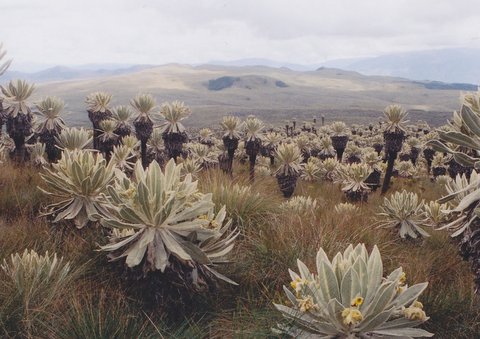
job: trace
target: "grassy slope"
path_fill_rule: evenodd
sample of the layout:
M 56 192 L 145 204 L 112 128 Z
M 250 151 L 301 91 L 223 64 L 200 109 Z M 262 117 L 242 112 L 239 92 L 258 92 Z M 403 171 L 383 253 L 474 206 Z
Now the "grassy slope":
M 368 123 L 376 120 L 383 108 L 392 103 L 400 103 L 410 110 L 414 110 L 410 116 L 413 121 L 421 119 L 435 125 L 442 124 L 457 106 L 460 92 L 453 90 L 429 90 L 420 85 L 404 79 L 388 77 L 364 76 L 357 73 L 330 69 L 324 69 L 313 72 L 298 72 L 285 69 L 262 67 L 238 67 L 165 65 L 128 74 L 103 78 L 68 81 L 39 84 L 34 96 L 35 100 L 47 95 L 56 95 L 67 101 L 69 113 L 66 119 L 70 124 L 80 125 L 89 124 L 83 101 L 86 95 L 94 91 L 106 91 L 114 94 L 114 104 L 127 104 L 131 98 L 140 92 L 153 93 L 160 102 L 178 99 L 186 102 L 193 110 L 192 117 L 187 121 L 187 125 L 205 127 L 217 122 L 221 116 L 232 113 L 249 114 L 254 113 L 270 123 L 280 124 L 285 120 L 296 116 L 299 120 L 308 119 L 325 114 L 328 121 L 339 119 L 349 122 Z M 240 77 L 240 81 L 230 88 L 217 91 L 211 91 L 207 89 L 208 80 L 215 79 L 224 76 Z M 282 88 L 275 86 L 276 79 L 285 82 L 289 87 Z
M 240 220 L 243 234 L 232 256 L 236 262 L 222 270 L 239 283 L 239 287 L 221 286 L 218 290 L 203 296 L 194 297 L 185 308 L 179 302 L 154 308 L 147 308 L 148 292 L 143 291 L 138 282 L 126 282 L 114 264 L 108 263 L 103 253 L 95 252 L 96 244 L 107 241 L 99 228 L 76 230 L 64 223 L 54 227 L 38 216 L 38 209 L 49 202 L 35 188 L 41 182 L 35 169 L 19 170 L 6 165 L 0 172 L 0 259 L 16 251 L 33 248 L 41 252 L 47 250 L 61 254 L 83 271 L 67 295 L 52 308 L 46 327 L 40 329 L 41 337 L 57 338 L 158 337 L 191 338 L 267 337 L 271 335 L 270 329 L 280 319 L 271 302 L 285 300 L 281 286 L 289 283 L 287 268 L 296 269 L 295 258 L 300 258 L 312 268 L 318 247 L 323 247 L 330 256 L 346 247 L 350 243 L 364 242 L 370 248 L 375 244 L 379 245 L 387 273 L 401 265 L 406 272 L 409 285 L 428 280 L 430 284 L 421 299 L 429 316 L 428 329 L 436 333 L 438 338 L 473 338 L 480 330 L 478 314 L 479 300 L 474 296 L 472 278 L 468 265 L 459 258 L 456 247 L 444 232 L 431 232 L 433 236 L 419 245 L 399 240 L 396 234 L 374 227 L 374 216 L 382 199 L 378 192 L 371 195 L 368 204 L 362 205 L 358 214 L 349 216 L 335 214 L 333 207 L 344 198 L 337 186 L 327 182 L 315 184 L 300 183 L 295 194 L 307 194 L 317 199 L 319 203 L 315 214 L 302 217 L 284 214 L 278 210 L 278 203 L 283 200 L 273 178 L 258 180 L 252 190 L 261 194 L 258 199 L 252 194 L 241 200 L 219 194 L 221 185 L 231 185 L 230 179 L 212 170 L 201 175 L 200 182 L 202 190 L 214 193 L 214 199 L 219 204 L 226 203 L 236 220 Z M 426 180 L 415 181 L 396 179 L 392 191 L 404 188 L 418 193 L 427 200 L 436 199 L 444 193 L 441 188 Z M 247 168 L 237 164 L 235 182 L 246 183 Z

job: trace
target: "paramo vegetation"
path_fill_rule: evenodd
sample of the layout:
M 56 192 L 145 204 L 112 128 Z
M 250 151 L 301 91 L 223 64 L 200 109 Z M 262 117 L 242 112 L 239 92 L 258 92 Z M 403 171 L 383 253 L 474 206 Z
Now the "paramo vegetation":
M 29 100 L 36 86 L 18 79 L 0 87 L 0 336 L 7 338 L 217 338 L 240 337 L 349 338 L 414 338 L 421 337 L 472 338 L 480 332 L 479 303 L 480 283 L 480 156 L 480 94 L 467 93 L 459 110 L 447 124 L 435 130 L 423 123 L 408 123 L 408 113 L 399 105 L 386 106 L 382 122 L 364 126 L 314 120 L 302 123 L 292 120 L 281 126 L 267 126 L 253 115 L 242 120 L 234 114 L 219 119 L 218 128 L 188 129 L 182 123 L 192 113 L 188 105 L 178 101 L 158 103 L 152 94 L 140 94 L 121 106 L 111 107 L 112 94 L 104 92 L 92 93 L 85 98 L 85 111 L 93 126 L 81 128 L 69 128 L 61 116 L 66 107 L 62 99 L 51 96 L 34 103 Z M 8 68 L 8 63 L 0 63 L 0 75 Z

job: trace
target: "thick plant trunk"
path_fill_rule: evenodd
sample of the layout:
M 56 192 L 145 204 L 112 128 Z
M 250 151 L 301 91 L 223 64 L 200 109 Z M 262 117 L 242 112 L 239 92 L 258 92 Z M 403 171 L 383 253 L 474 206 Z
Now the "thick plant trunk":
M 118 137 L 120 141 L 126 136 L 132 135 L 131 134 L 131 128 L 127 125 L 123 124 L 119 124 L 117 128 L 114 131 L 114 135 L 115 133 Z
M 425 148 L 423 152 L 425 158 L 427 162 L 428 173 L 429 171 L 429 174 L 431 170 L 431 166 L 433 158 L 436 152 L 433 149 L 429 148 Z
M 342 161 L 342 157 L 348 142 L 348 136 L 345 136 L 342 135 L 338 136 L 333 136 L 331 137 L 332 143 L 333 148 L 336 150 L 337 155 L 337 159 L 340 163 Z
M 153 131 L 153 123 L 149 117 L 140 115 L 137 119 L 135 119 L 133 123 L 135 128 L 136 136 L 141 142 L 141 155 L 142 165 L 144 168 L 148 167 L 149 161 L 147 154 L 147 143 Z
M 475 288 L 475 292 L 478 296 L 480 293 L 480 224 L 477 219 L 467 227 L 463 233 L 459 242 L 459 250 L 460 254 L 465 261 L 469 261 L 471 264 L 471 269 L 474 276 Z
M 373 147 L 377 153 L 378 155 L 379 157 L 380 155 L 380 154 L 384 146 L 383 144 L 374 144 Z
M 447 173 L 447 169 L 444 167 L 433 167 L 432 170 L 432 174 L 434 178 L 439 177 L 437 176 L 445 175 Z
M 346 191 L 345 194 L 346 197 L 349 202 L 367 202 L 368 200 L 368 192 L 362 191 Z
M 99 150 L 100 144 L 99 138 L 102 133 L 100 126 L 101 122 L 108 119 L 112 117 L 112 113 L 108 110 L 104 112 L 96 112 L 89 110 L 88 109 L 88 114 L 89 118 L 92 123 L 93 131 L 93 145 L 94 149 Z
M 416 147 L 412 147 L 410 155 L 411 160 L 414 166 L 415 165 L 416 167 L 417 160 L 419 155 L 420 149 L 419 149 Z
M 285 198 L 289 198 L 293 195 L 296 185 L 298 177 L 296 176 L 291 176 L 277 175 L 276 178 L 277 178 L 277 182 L 279 186 L 280 190 Z
M 229 156 L 228 154 L 224 152 L 218 156 L 218 160 L 219 166 L 222 171 L 227 174 L 230 174 L 229 168 L 230 162 Z
M 378 187 L 380 187 L 381 172 L 375 169 L 370 174 L 366 179 L 365 182 L 371 189 L 372 191 L 376 191 Z
M 402 130 L 397 130 L 393 131 L 384 131 L 385 152 L 387 159 L 387 168 L 382 188 L 382 194 L 386 193 L 390 185 L 390 182 L 393 172 L 394 163 L 397 157 L 398 153 L 401 150 L 405 134 Z
M 99 149 L 104 155 L 107 162 L 109 162 L 111 158 L 113 152 L 113 148 L 117 143 L 118 138 L 113 138 L 115 139 L 99 140 L 99 146 L 98 144 Z
M 465 167 L 459 164 L 453 159 L 449 162 L 449 166 L 447 170 L 450 177 L 453 179 L 458 175 L 461 174 L 459 175 L 465 174 L 468 179 L 469 179 L 473 168 L 469 167 Z
M 61 151 L 56 145 L 55 137 L 59 136 L 56 130 L 46 130 L 44 131 L 39 133 L 38 135 L 38 139 L 40 142 L 45 144 L 45 151 L 47 155 L 48 161 L 51 163 L 57 162 L 60 159 L 61 155 Z
M 23 163 L 28 159 L 28 155 L 26 151 L 25 142 L 26 137 L 32 134 L 32 120 L 33 118 L 31 114 L 26 114 L 19 112 L 16 117 L 9 117 L 7 121 L 7 132 L 14 142 L 15 146 L 14 151 L 10 154 L 13 160 L 18 163 Z
M 228 154 L 228 162 L 226 168 L 226 172 L 231 175 L 233 174 L 233 163 L 235 152 L 238 147 L 238 142 L 240 141 L 236 138 L 231 138 L 227 136 L 222 138 L 223 142 Z
M 361 158 L 359 156 L 355 155 L 352 155 L 347 158 L 347 162 L 348 164 L 352 164 L 357 163 L 357 164 L 361 162 Z
M 187 141 L 188 137 L 187 137 L 186 133 L 165 133 L 163 134 L 163 138 L 165 145 L 165 147 L 168 153 L 169 158 L 173 158 L 176 162 L 177 157 L 181 156 L 183 148 L 183 144 Z
M 387 160 L 388 162 L 384 180 L 381 193 L 384 194 L 386 193 L 390 185 L 390 183 L 393 171 L 394 163 L 396 159 L 398 153 L 394 152 L 390 152 L 389 151 Z
M 249 156 L 250 169 L 250 179 L 253 183 L 254 182 L 255 176 L 255 166 L 256 158 L 260 150 L 261 144 L 261 140 L 259 139 L 254 139 L 246 142 L 245 147 L 246 154 Z

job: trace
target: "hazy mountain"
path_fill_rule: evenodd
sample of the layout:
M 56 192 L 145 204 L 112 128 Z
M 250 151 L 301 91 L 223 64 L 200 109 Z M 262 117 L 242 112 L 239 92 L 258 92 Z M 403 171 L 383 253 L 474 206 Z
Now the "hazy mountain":
M 252 58 L 227 61 L 212 61 L 206 64 L 211 66 L 242 67 L 263 66 L 277 68 L 285 68 L 295 71 L 312 71 L 320 67 L 335 68 L 354 71 L 367 75 L 378 75 L 398 77 L 415 80 L 439 81 L 449 83 L 461 83 L 478 84 L 480 80 L 480 49 L 457 48 L 399 53 L 384 55 L 376 57 L 356 58 L 334 60 L 316 64 L 299 64 L 259 58 Z M 57 66 L 33 73 L 14 71 L 7 72 L 1 80 L 7 80 L 19 78 L 37 82 L 80 79 L 118 75 L 132 73 L 140 70 L 159 66 L 147 65 L 107 64 L 91 64 L 76 66 Z
M 51 81 L 55 81 L 79 79 L 94 78 L 126 74 L 139 71 L 143 69 L 154 67 L 149 65 L 131 65 L 124 67 L 119 67 L 119 65 L 99 64 L 91 64 L 93 65 L 71 66 L 73 67 L 61 66 L 57 66 L 36 72 L 7 71 L 2 77 L 2 81 L 7 81 L 13 79 L 22 79 L 38 83 Z
M 336 67 L 349 70 L 353 70 L 368 75 L 381 75 L 402 77 L 415 80 L 424 80 L 441 81 L 451 83 L 463 83 L 478 84 L 480 81 L 480 49 L 476 49 L 457 48 L 451 49 L 432 50 L 391 54 L 369 58 L 337 60 L 330 61 L 322 64 L 327 67 Z
M 159 104 L 165 101 L 182 100 L 192 108 L 192 116 L 185 121 L 186 125 L 201 127 L 216 127 L 223 115 L 232 114 L 243 116 L 254 114 L 269 123 L 284 124 L 285 120 L 295 117 L 298 121 L 311 120 L 313 116 L 325 116 L 327 122 L 338 120 L 368 124 L 381 118 L 383 109 L 388 105 L 394 103 L 401 104 L 410 111 L 410 121 L 421 119 L 433 125 L 443 124 L 451 115 L 453 110 L 458 109 L 459 96 L 467 89 L 461 86 L 439 83 L 413 81 L 402 78 L 379 76 L 366 76 L 357 72 L 326 68 L 321 68 L 315 71 L 296 71 L 286 68 L 277 68 L 262 66 L 246 66 L 238 67 L 214 65 L 204 65 L 194 66 L 171 64 L 126 72 L 124 69 L 121 74 L 111 74 L 86 78 L 38 83 L 32 99 L 33 102 L 47 95 L 54 95 L 64 99 L 68 106 L 65 116 L 67 123 L 75 125 L 89 125 L 84 100 L 89 93 L 96 91 L 106 91 L 113 94 L 112 105 L 126 104 L 137 94 L 142 92 L 154 94 Z
M 220 61 L 218 60 L 207 63 L 212 65 L 229 66 L 237 67 L 252 66 L 264 66 L 278 68 L 286 68 L 297 71 L 307 71 L 314 70 L 322 65 L 322 63 L 305 65 L 287 62 L 276 61 L 268 59 L 260 58 L 248 58 L 244 59 L 241 59 L 229 61 Z

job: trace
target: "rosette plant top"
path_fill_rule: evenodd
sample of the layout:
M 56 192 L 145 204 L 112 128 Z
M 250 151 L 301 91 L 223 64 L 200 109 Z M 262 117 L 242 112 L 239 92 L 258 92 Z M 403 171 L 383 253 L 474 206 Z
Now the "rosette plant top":
M 246 120 L 244 124 L 245 136 L 246 136 L 245 145 L 245 149 L 246 153 L 249 157 L 250 169 L 250 178 L 252 182 L 254 179 L 256 158 L 260 150 L 262 143 L 261 131 L 263 130 L 264 126 L 263 122 L 253 116 L 249 116 Z
M 242 124 L 239 118 L 234 116 L 225 116 L 220 124 L 222 128 L 224 133 L 222 139 L 224 146 L 227 151 L 228 155 L 228 161 L 227 172 L 232 173 L 232 168 L 235 152 L 238 147 L 240 137 L 240 131 Z
M 4 97 L 2 102 L 3 108 L 3 115 L 6 116 L 6 126 L 7 132 L 14 142 L 15 146 L 14 153 L 13 151 L 14 159 L 18 162 L 25 162 L 27 155 L 25 145 L 26 138 L 32 134 L 33 116 L 31 110 L 27 101 L 30 97 L 34 89 L 34 85 L 30 84 L 25 81 L 18 80 L 16 81 L 10 81 L 6 87 L 0 86 L 1 91 Z
M 335 121 L 337 122 L 332 123 L 331 127 L 330 127 L 333 133 L 331 137 L 333 147 L 337 154 L 337 160 L 341 162 L 344 151 L 348 142 L 348 131 L 347 127 L 345 123 L 340 121 Z
M 58 148 L 62 150 L 71 150 L 69 151 L 85 149 L 91 145 L 93 139 L 90 135 L 88 131 L 82 128 L 78 129 L 79 128 L 71 128 L 67 127 L 60 132 L 58 136 L 55 136 L 55 141 Z
M 411 286 L 406 285 L 406 276 L 401 267 L 395 270 L 387 276 L 383 278 L 383 266 L 379 249 L 375 246 L 369 255 L 364 244 L 359 244 L 354 248 L 351 244 L 343 253 L 339 253 L 330 261 L 323 249 L 319 250 L 316 257 L 316 274 L 312 273 L 302 261 L 298 260 L 299 274 L 289 270 L 292 281 L 290 285 L 291 289 L 283 287 L 291 307 L 279 304 L 274 305 L 288 321 L 279 325 L 275 331 L 296 338 L 335 338 L 342 339 L 365 338 L 403 338 L 430 337 L 434 334 L 415 327 L 428 320 L 422 305 L 417 299 L 429 283 L 422 283 Z
M 402 239 L 409 237 L 415 239 L 420 235 L 422 237 L 427 237 L 431 236 L 421 227 L 428 224 L 423 212 L 424 201 L 419 201 L 418 194 L 404 190 L 401 192 L 396 192 L 389 197 L 391 198 L 384 198 L 384 203 L 380 207 L 380 213 L 378 213 L 381 219 L 381 227 L 392 228 L 397 228 Z
M 93 145 L 94 149 L 98 149 L 98 139 L 101 133 L 101 129 L 100 122 L 104 120 L 112 118 L 112 113 L 110 109 L 110 103 L 113 95 L 107 93 L 101 92 L 95 92 L 88 95 L 85 100 L 87 107 L 88 117 L 92 123 L 93 129 Z
M 162 124 L 161 129 L 166 149 L 170 158 L 176 159 L 175 158 L 181 155 L 184 143 L 186 142 L 188 138 L 186 130 L 181 121 L 190 116 L 191 112 L 190 108 L 180 101 L 174 101 L 171 103 L 164 103 L 161 108 L 160 112 L 166 121 L 166 122 Z
M 117 177 L 116 184 L 108 186 L 108 212 L 102 216 L 101 222 L 103 226 L 120 230 L 133 230 L 130 234 L 123 236 L 113 236 L 110 244 L 102 246 L 102 250 L 109 252 L 111 260 L 125 260 L 126 265 L 131 268 L 140 267 L 143 274 L 156 271 L 164 272 L 168 269 L 179 274 L 182 279 L 194 279 L 190 282 L 195 285 L 197 280 L 208 281 L 214 277 L 233 283 L 232 281 L 216 271 L 213 267 L 218 263 L 223 262 L 224 258 L 233 248 L 238 232 L 232 230 L 230 221 L 224 223 L 226 214 L 224 207 L 215 215 L 212 194 L 201 194 L 197 188 L 197 181 L 193 181 L 189 173 L 182 179 L 181 173 L 182 165 L 176 165 L 172 158 L 167 164 L 163 173 L 158 164 L 154 160 L 146 170 L 137 162 L 132 180 L 124 176 Z
M 76 150 L 72 151 L 66 150 L 62 153 L 62 157 L 57 163 L 52 165 L 52 169 L 47 168 L 45 172 L 40 174 L 47 187 L 39 189 L 44 193 L 60 200 L 60 201 L 47 206 L 48 211 L 44 214 L 56 216 L 53 222 L 57 222 L 63 219 L 69 220 L 73 219 L 77 228 L 82 228 L 87 225 L 88 221 L 96 221 L 99 214 L 106 213 L 103 206 L 104 202 L 100 194 L 106 191 L 107 185 L 113 183 L 115 175 L 113 162 L 107 163 L 101 154 L 83 150 Z
M 298 178 L 302 170 L 302 159 L 303 161 L 301 150 L 294 144 L 282 144 L 277 147 L 276 156 L 279 166 L 275 173 L 279 187 L 285 197 L 287 198 L 291 197 L 295 189 Z
M 384 113 L 386 120 L 386 127 L 384 131 L 385 151 L 388 161 L 388 163 L 382 188 L 382 193 L 384 193 L 388 190 L 393 170 L 394 163 L 398 153 L 402 148 L 403 143 L 405 136 L 405 130 L 403 126 L 407 121 L 405 119 L 408 113 L 399 105 L 390 105 L 385 108 Z
M 46 97 L 35 105 L 37 110 L 34 112 L 39 116 L 41 120 L 37 126 L 36 131 L 39 141 L 45 144 L 49 162 L 54 162 L 58 160 L 61 154 L 60 150 L 57 146 L 55 138 L 57 137 L 66 126 L 60 115 L 65 106 L 63 100 L 55 97 Z
M 151 118 L 151 115 L 156 106 L 156 102 L 154 98 L 150 95 L 144 94 L 139 95 L 131 101 L 131 104 L 135 110 L 138 114 L 133 123 L 135 128 L 137 138 L 141 141 L 141 154 L 142 164 L 145 169 L 148 165 L 147 152 L 147 142 L 151 135 L 153 131 L 153 122 Z
M 336 181 L 342 183 L 342 190 L 345 194 L 348 200 L 352 202 L 357 202 L 361 201 L 366 202 L 368 199 L 368 194 L 371 190 L 366 181 L 371 172 L 370 167 L 366 164 L 353 164 L 351 165 L 347 165 L 339 166 L 337 170 L 337 176 Z
M 133 111 L 127 106 L 118 106 L 113 109 L 112 114 L 112 118 L 117 122 L 117 126 L 114 132 L 121 139 L 126 136 L 130 135 L 132 131 L 130 124 L 130 120 L 133 115 Z

